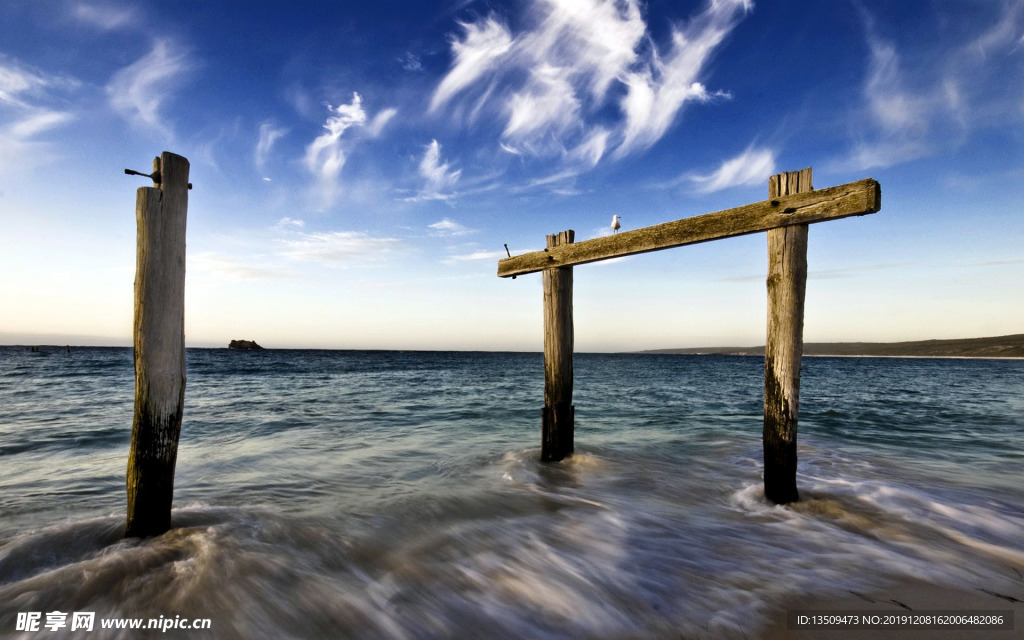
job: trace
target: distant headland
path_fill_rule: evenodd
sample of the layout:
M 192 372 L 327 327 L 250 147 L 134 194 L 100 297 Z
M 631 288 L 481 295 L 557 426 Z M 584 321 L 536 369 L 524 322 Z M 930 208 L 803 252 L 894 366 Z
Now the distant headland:
M 932 340 L 886 343 L 853 342 L 845 343 L 805 343 L 803 353 L 807 356 L 945 357 L 986 358 L 1024 358 L 1024 333 L 1006 336 L 966 339 Z M 752 347 L 711 347 L 664 349 L 641 351 L 646 354 L 705 354 L 759 356 L 764 355 L 764 346 Z
M 246 340 L 231 340 L 228 346 L 229 349 L 244 350 L 262 350 L 265 349 L 254 341 Z

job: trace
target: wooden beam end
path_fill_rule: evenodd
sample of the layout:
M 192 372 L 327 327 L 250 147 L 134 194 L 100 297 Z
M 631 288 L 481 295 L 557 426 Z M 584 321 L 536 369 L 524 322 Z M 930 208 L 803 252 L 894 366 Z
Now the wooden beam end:
M 869 177 L 869 184 L 872 188 L 870 192 L 869 201 L 869 213 L 877 213 L 881 208 L 881 187 L 879 182 Z

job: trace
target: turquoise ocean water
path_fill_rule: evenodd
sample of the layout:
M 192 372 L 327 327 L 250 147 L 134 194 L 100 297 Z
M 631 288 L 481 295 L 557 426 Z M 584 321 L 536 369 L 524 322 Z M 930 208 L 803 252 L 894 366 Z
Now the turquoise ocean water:
M 789 508 L 766 504 L 761 489 L 762 359 L 742 357 L 577 354 L 575 364 L 576 456 L 559 464 L 539 463 L 543 365 L 541 354 L 189 350 L 185 413 L 176 476 L 174 530 L 156 539 L 123 541 L 124 479 L 133 409 L 132 351 L 124 348 L 27 349 L 0 346 L 0 637 L 73 637 L 71 632 L 17 632 L 18 612 L 93 611 L 97 616 L 210 618 L 212 630 L 169 633 L 192 638 L 526 638 L 755 637 L 771 614 L 798 595 L 864 593 L 908 577 L 963 588 L 1020 593 L 1024 573 L 1024 361 L 929 359 L 805 358 L 801 391 L 798 485 L 804 500 Z M 140 637 L 97 629 L 78 638 Z

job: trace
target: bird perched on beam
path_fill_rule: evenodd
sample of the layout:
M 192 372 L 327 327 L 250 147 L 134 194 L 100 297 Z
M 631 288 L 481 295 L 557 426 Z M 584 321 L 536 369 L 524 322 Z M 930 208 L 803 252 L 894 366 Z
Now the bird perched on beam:
M 611 225 L 611 229 L 616 233 L 621 227 L 620 221 L 620 217 L 618 214 L 614 214 L 612 220 Z

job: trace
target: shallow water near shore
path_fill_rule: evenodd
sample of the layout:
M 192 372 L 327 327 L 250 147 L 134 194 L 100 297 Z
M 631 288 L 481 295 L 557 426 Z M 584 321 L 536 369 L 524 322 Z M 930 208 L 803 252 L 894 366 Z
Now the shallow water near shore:
M 209 638 L 672 637 L 755 637 L 778 609 L 799 596 L 860 593 L 909 579 L 1024 598 L 1024 487 L 1024 361 L 806 358 L 801 386 L 799 503 L 784 508 L 765 503 L 761 486 L 762 358 L 583 354 L 576 355 L 576 456 L 556 465 L 538 462 L 543 367 L 541 354 L 189 350 L 185 414 L 178 460 L 172 532 L 150 540 L 123 540 L 125 466 L 133 412 L 131 349 L 0 350 L 0 635 L 14 635 L 18 612 L 91 611 L 99 618 L 209 617 L 211 630 L 168 633 Z M 124 631 L 94 630 L 79 637 L 128 637 Z

